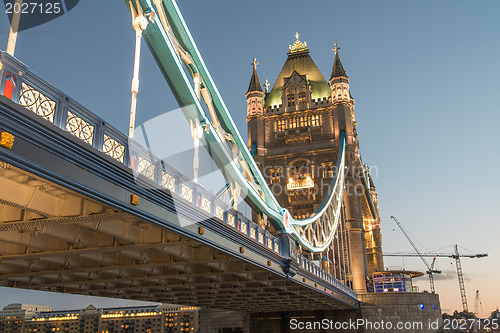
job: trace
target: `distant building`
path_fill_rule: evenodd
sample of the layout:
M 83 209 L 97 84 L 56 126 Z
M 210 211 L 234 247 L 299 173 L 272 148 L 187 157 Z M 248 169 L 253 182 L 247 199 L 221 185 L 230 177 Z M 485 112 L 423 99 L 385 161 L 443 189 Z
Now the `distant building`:
M 0 333 L 47 333 L 51 332 L 84 333 L 166 333 L 199 332 L 199 309 L 195 307 L 188 307 L 171 305 L 109 308 L 97 308 L 90 304 L 86 309 L 75 310 L 53 311 L 51 307 L 40 305 L 18 304 L 12 304 L 5 307 L 0 313 Z
M 17 333 L 22 332 L 24 327 L 24 323 L 26 319 L 30 318 L 39 313 L 44 312 L 51 311 L 54 309 L 51 307 L 46 305 L 24 304 L 19 303 L 15 303 L 4 307 L 2 311 L 0 311 L 0 333 Z

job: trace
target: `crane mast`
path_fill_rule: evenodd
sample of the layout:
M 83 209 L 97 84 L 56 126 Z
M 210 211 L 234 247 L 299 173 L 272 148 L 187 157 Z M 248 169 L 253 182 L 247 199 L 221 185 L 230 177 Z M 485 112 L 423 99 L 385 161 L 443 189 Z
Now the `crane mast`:
M 479 317 L 479 308 L 481 303 L 480 301 L 479 290 L 476 290 L 475 305 L 475 313 L 476 317 Z
M 468 307 L 466 294 L 464 281 L 459 252 L 458 251 L 458 246 L 456 243 L 454 246 L 455 251 L 455 255 L 454 258 L 456 261 L 456 266 L 461 296 L 462 303 L 464 312 L 468 312 Z
M 478 333 L 479 331 L 480 322 L 479 315 L 479 308 L 481 304 L 480 300 L 479 291 L 480 290 L 476 290 L 475 305 L 475 315 L 477 319 L 474 323 L 474 333 Z
M 431 291 L 433 293 L 435 293 L 435 287 L 434 283 L 433 272 L 435 272 L 442 273 L 439 271 L 434 270 L 435 260 L 436 262 L 436 257 L 434 257 L 432 262 L 430 266 L 430 268 L 427 272 L 428 276 L 429 274 L 429 279 Z

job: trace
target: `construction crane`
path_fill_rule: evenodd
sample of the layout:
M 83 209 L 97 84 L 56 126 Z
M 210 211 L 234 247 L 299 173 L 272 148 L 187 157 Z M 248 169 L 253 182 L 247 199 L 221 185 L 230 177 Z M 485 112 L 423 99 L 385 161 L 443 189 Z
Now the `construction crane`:
M 433 275 L 434 273 L 439 274 L 442 272 L 434 269 L 434 266 L 436 258 L 434 258 L 432 263 L 430 266 L 427 262 L 424 258 L 424 257 L 420 252 L 408 234 L 399 221 L 395 216 L 391 216 L 391 217 L 396 223 L 410 243 L 414 249 L 416 253 L 416 257 L 418 255 L 422 261 L 423 261 L 427 268 L 427 273 L 429 277 L 429 281 L 430 285 L 431 293 L 435 293 L 435 288 Z
M 456 261 L 456 266 L 458 278 L 459 285 L 461 294 L 461 298 L 463 306 L 463 310 L 465 313 L 468 312 L 468 307 L 466 295 L 465 287 L 461 265 L 460 256 L 458 250 L 458 246 L 456 243 L 454 246 L 455 251 L 455 255 L 454 258 Z
M 480 306 L 482 310 L 482 304 L 480 300 L 479 291 L 480 290 L 476 290 L 475 305 L 475 314 L 479 319 L 479 310 Z
M 426 273 L 428 274 L 429 278 L 430 286 L 432 294 L 433 293 L 435 293 L 435 287 L 434 282 L 433 273 L 441 274 L 441 271 L 437 270 L 434 270 L 434 266 L 436 261 L 436 257 L 434 257 L 429 269 L 428 269 Z
M 454 244 L 454 253 L 429 253 L 429 252 L 414 254 L 416 253 L 406 253 L 402 252 L 388 253 L 383 253 L 383 256 L 391 256 L 418 257 L 422 258 L 427 257 L 446 257 L 450 258 L 455 259 L 460 290 L 463 308 L 463 312 L 468 312 L 468 307 L 462 270 L 460 258 L 464 257 L 467 258 L 483 258 L 488 256 L 488 253 L 466 254 L 460 254 L 458 250 L 458 245 Z M 432 292 L 432 285 L 431 290 Z
M 475 305 L 475 315 L 478 320 L 479 318 L 479 306 L 480 308 L 480 305 L 482 310 L 482 305 L 480 300 L 479 291 L 480 290 L 476 290 Z M 479 329 L 479 323 L 480 322 L 476 321 L 474 323 L 474 333 L 478 333 Z

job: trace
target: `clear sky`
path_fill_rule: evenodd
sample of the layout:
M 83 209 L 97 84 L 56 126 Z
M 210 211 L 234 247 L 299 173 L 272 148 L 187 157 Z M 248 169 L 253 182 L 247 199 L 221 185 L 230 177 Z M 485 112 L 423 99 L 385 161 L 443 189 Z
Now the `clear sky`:
M 500 95 L 500 1 L 331 1 L 279 1 L 179 0 L 179 5 L 208 67 L 243 136 L 246 137 L 245 110 L 245 93 L 250 79 L 252 58 L 257 57 L 260 80 L 274 82 L 286 58 L 288 47 L 295 39 L 295 31 L 307 44 L 312 58 L 328 80 L 333 62 L 332 43 L 338 42 L 343 64 L 351 81 L 351 91 L 356 103 L 356 116 L 363 160 L 379 171 L 374 180 L 378 191 L 383 227 L 383 251 L 413 251 L 390 217 L 395 214 L 417 241 L 421 249 L 436 249 L 440 252 L 452 252 L 451 245 L 456 243 L 474 252 L 489 252 L 488 259 L 462 259 L 470 310 L 474 308 L 475 290 L 480 289 L 484 317 L 500 305 L 499 224 L 498 213 L 500 178 L 496 169 L 500 163 L 499 151 Z M 84 0 L 63 17 L 19 34 L 16 56 L 35 72 L 125 133 L 127 129 L 135 34 L 124 1 L 114 0 Z M 143 43 L 137 123 L 143 123 L 177 107 L 145 44 Z M 0 288 L 0 306 L 15 302 L 45 303 L 58 308 L 79 308 L 91 303 L 100 306 L 125 304 L 121 301 L 51 295 Z M 454 262 L 447 258 L 437 260 L 436 268 L 444 273 L 435 279 L 444 312 L 462 308 Z M 0 48 L 5 50 L 9 27 L 6 14 L 0 13 Z M 425 270 L 421 262 L 407 258 L 403 261 L 406 269 Z M 385 266 L 404 266 L 400 258 L 387 258 Z M 421 289 L 428 289 L 428 280 L 423 276 L 417 283 Z M 165 123 L 166 133 L 172 129 L 172 124 Z

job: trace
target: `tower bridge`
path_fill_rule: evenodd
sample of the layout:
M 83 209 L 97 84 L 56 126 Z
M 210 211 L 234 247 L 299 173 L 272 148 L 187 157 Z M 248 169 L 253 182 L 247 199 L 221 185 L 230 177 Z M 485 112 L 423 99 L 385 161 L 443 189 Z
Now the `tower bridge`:
M 1 224 L 0 229 L 0 280 L 1 286 L 192 305 L 203 307 L 255 312 L 289 309 L 355 308 L 359 305 L 355 292 L 295 250 L 294 241 L 287 235 L 270 233 L 173 168 L 157 158 L 57 89 L 33 74 L 28 68 L 2 51 L 2 92 L 0 107 L 0 127 L 2 137 L 0 179 Z M 12 93 L 6 83 L 13 73 Z
M 331 78 L 325 79 L 312 60 L 306 43 L 297 38 L 289 48 L 286 61 L 271 90 L 267 81 L 263 91 L 254 58 L 247 98 L 248 141 L 243 141 L 174 0 L 139 0 L 127 3 L 132 15 L 138 44 L 132 89 L 131 125 L 128 137 L 71 98 L 36 75 L 24 64 L 4 51 L 0 57 L 0 286 L 198 306 L 204 308 L 253 313 L 282 313 L 286 311 L 350 311 L 351 315 L 360 309 L 360 295 L 367 294 L 367 278 L 383 268 L 377 193 L 368 170 L 362 163 L 356 129 L 354 101 L 336 43 Z M 193 165 L 195 179 L 190 179 L 134 140 L 135 99 L 138 93 L 138 62 L 141 37 L 145 40 L 169 86 L 191 127 L 195 150 Z M 197 152 L 200 145 L 204 146 L 226 179 L 232 200 L 224 201 L 197 182 L 198 161 Z M 239 195 L 252 208 L 251 220 L 237 209 Z

